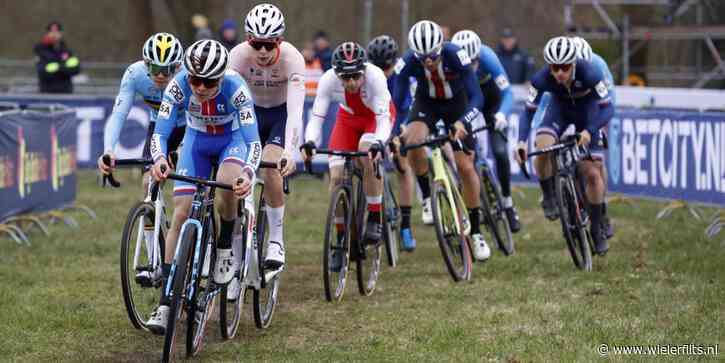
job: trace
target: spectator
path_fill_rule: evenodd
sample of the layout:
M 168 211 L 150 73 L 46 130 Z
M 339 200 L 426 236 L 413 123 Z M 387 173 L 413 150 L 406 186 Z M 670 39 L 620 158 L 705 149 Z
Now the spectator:
M 444 25 L 440 26 L 444 41 L 450 41 L 451 37 L 451 31 L 449 26 L 445 26 Z
M 526 83 L 533 74 L 535 67 L 534 58 L 528 55 L 527 52 L 518 47 L 517 39 L 510 28 L 504 28 L 501 34 L 500 42 L 496 52 L 508 76 L 509 80 L 512 84 L 519 84 Z
M 306 96 L 313 97 L 316 95 L 316 91 L 319 80 L 324 72 L 319 59 L 315 57 L 315 48 L 313 42 L 306 42 L 302 51 L 305 62 L 305 80 Z
M 205 39 L 213 39 L 213 34 L 209 27 L 208 19 L 204 15 L 200 14 L 194 14 L 191 18 L 191 22 L 195 32 L 194 41 Z
M 219 32 L 220 41 L 230 52 L 232 48 L 239 44 L 238 31 L 237 26 L 234 20 L 228 19 L 223 22 Z
M 330 46 L 330 42 L 326 32 L 322 31 L 319 31 L 314 38 L 315 56 L 321 64 L 323 70 L 325 71 L 331 68 L 332 50 Z
M 62 25 L 58 22 L 52 22 L 46 26 L 46 32 L 39 43 L 35 45 L 34 52 L 37 57 L 37 69 L 39 81 L 39 91 L 42 93 L 73 93 L 72 77 L 80 72 L 80 64 L 78 59 L 67 46 L 62 37 Z

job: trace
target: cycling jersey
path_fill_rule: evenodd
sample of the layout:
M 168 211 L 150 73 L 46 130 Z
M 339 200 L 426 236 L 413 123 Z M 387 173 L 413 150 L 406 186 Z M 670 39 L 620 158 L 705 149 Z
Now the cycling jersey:
M 363 83 L 359 91 L 353 94 L 345 91 L 343 84 L 332 69 L 325 72 L 318 85 L 317 94 L 311 112 L 305 135 L 305 140 L 314 142 L 319 146 L 322 139 L 321 130 L 331 101 L 339 103 L 338 119 L 345 117 L 351 122 L 364 123 L 361 128 L 373 132 L 375 139 L 381 142 L 386 142 L 390 135 L 392 125 L 391 118 L 391 96 L 387 88 L 386 77 L 381 69 L 366 62 Z M 354 140 L 356 145 L 359 140 Z
M 145 102 L 149 107 L 149 129 L 153 131 L 159 107 L 161 103 L 164 90 L 156 87 L 150 77 L 144 61 L 139 61 L 130 65 L 127 69 L 122 79 L 120 89 L 115 101 L 111 116 L 105 128 L 104 137 L 104 150 L 107 152 L 113 152 L 117 144 L 124 123 L 131 109 L 136 94 L 140 94 Z M 184 112 L 178 114 L 175 125 L 178 127 L 185 127 Z M 146 144 L 148 148 L 148 139 Z
M 465 50 L 450 42 L 444 42 L 440 54 L 441 59 L 435 72 L 429 71 L 410 49 L 395 65 L 395 71 L 399 76 L 393 97 L 396 109 L 402 109 L 409 85 L 409 77 L 414 77 L 417 81 L 415 97 L 416 101 L 422 102 L 450 100 L 464 93 L 468 94 L 468 101 L 463 113 L 459 116 L 459 120 L 466 123 L 473 121 L 478 113 L 478 108 L 483 102 L 481 92 L 476 77 L 471 68 L 471 61 Z M 409 120 L 414 116 L 409 113 Z
M 509 81 L 504 69 L 497 55 L 492 49 L 481 43 L 481 49 L 479 53 L 479 63 L 476 75 L 484 96 L 481 100 L 484 100 L 480 106 L 482 112 L 490 100 L 485 93 L 497 93 L 500 101 L 495 109 L 491 109 L 493 115 L 499 111 L 505 115 L 509 115 L 514 100 Z M 488 123 L 493 121 L 487 119 Z
M 215 162 L 215 155 L 220 163 L 227 161 L 234 162 L 253 170 L 257 169 L 261 156 L 261 148 L 254 109 L 254 101 L 245 81 L 238 73 L 230 70 L 226 72 L 219 86 L 217 95 L 207 101 L 199 102 L 193 94 L 188 81 L 188 75 L 185 70 L 178 73 L 164 91 L 163 101 L 159 109 L 155 132 L 152 139 L 151 152 L 155 161 L 166 154 L 167 140 L 174 126 L 173 121 L 180 112 L 186 111 L 187 129 L 177 172 L 187 175 L 201 177 L 209 177 L 207 170 L 211 170 L 211 163 Z M 187 192 L 186 184 L 177 182 L 175 190 L 182 189 Z M 199 155 L 206 157 L 201 160 L 196 160 Z
M 612 74 L 606 62 L 602 57 L 595 53 L 592 53 L 592 57 L 591 62 L 593 64 L 603 73 L 605 82 L 609 91 L 612 105 L 616 105 L 616 93 L 614 79 Z
M 415 78 L 411 77 L 409 79 L 410 84 L 409 91 L 405 93 L 405 97 L 403 101 L 400 109 L 396 109 L 396 114 L 392 131 L 392 134 L 397 135 L 400 133 L 400 129 L 402 124 L 404 124 L 406 119 L 407 119 L 408 111 L 413 101 L 413 96 L 415 92 L 415 88 L 417 84 Z M 391 95 L 395 93 L 395 88 L 397 85 L 397 80 L 398 74 L 394 72 L 390 74 L 387 80 L 388 89 Z
M 234 47 L 230 53 L 230 69 L 237 71 L 247 82 L 254 96 L 254 102 L 258 110 L 263 109 L 257 115 L 260 128 L 271 132 L 264 132 L 262 142 L 280 145 L 290 154 L 295 152 L 300 141 L 303 124 L 302 119 L 305 95 L 305 65 L 304 58 L 292 44 L 282 41 L 276 49 L 276 56 L 270 65 L 259 65 L 256 61 L 256 52 L 247 41 Z
M 528 139 L 532 119 L 544 93 L 548 91 L 551 95 L 551 101 L 539 130 L 546 129 L 555 134 L 555 131 L 550 128 L 561 129 L 563 125 L 576 124 L 577 130 L 587 129 L 591 135 L 595 135 L 604 124 L 602 119 L 598 117 L 600 107 L 610 106 L 610 95 L 602 72 L 594 65 L 583 60 L 577 60 L 572 75 L 573 80 L 570 87 L 558 83 L 552 74 L 548 65 L 539 70 L 532 78 L 527 101 L 525 116 L 519 126 L 519 140 L 524 141 Z M 557 106 L 553 109 L 551 104 L 556 102 Z

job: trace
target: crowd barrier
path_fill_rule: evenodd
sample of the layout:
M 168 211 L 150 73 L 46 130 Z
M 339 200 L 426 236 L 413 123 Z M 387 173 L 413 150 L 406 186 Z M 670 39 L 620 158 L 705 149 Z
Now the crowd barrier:
M 703 91 L 708 101 L 706 107 L 698 106 L 698 97 L 690 90 L 680 90 L 680 97 L 675 97 L 673 89 L 664 91 L 667 97 L 658 97 L 660 91 L 635 90 L 624 87 L 618 97 L 618 104 L 633 105 L 649 99 L 648 107 L 619 107 L 609 126 L 609 147 L 607 160 L 609 184 L 609 190 L 633 196 L 682 200 L 720 206 L 725 205 L 725 111 L 703 112 L 699 109 L 725 108 L 725 104 L 713 96 L 720 94 L 725 101 L 725 92 Z M 77 139 L 76 156 L 78 167 L 95 167 L 95 160 L 103 152 L 103 133 L 114 102 L 113 97 L 69 97 L 37 96 L 33 97 L 5 95 L 0 97 L 0 102 L 23 104 L 38 101 L 60 103 L 75 109 L 79 121 L 76 131 Z M 137 157 L 141 152 L 148 121 L 148 114 L 142 102 L 138 101 L 132 108 L 121 135 L 118 157 Z M 520 87 L 515 91 L 517 102 L 510 117 L 509 139 L 510 147 L 514 146 L 518 133 L 518 121 L 523 111 L 522 97 L 524 93 Z M 325 142 L 333 125 L 336 105 L 332 104 L 324 128 Z M 513 181 L 525 182 L 517 164 L 512 162 Z M 305 120 L 313 102 L 309 98 L 305 103 Z M 493 166 L 493 161 L 484 144 L 484 149 Z M 673 109 L 691 105 L 690 109 Z

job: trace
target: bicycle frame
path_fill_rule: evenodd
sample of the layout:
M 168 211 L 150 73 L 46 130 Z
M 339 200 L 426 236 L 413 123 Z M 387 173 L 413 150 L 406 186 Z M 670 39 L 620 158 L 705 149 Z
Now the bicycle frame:
M 143 220 L 140 220 L 134 253 L 133 266 L 134 271 L 137 271 L 142 245 L 141 241 L 144 241 L 151 268 L 160 266 L 162 257 L 161 254 L 159 237 L 163 235 L 165 236 L 168 229 L 168 221 L 165 214 L 165 210 L 166 206 L 160 184 L 155 184 L 153 177 L 148 176 L 149 180 L 147 192 L 144 202 L 153 204 L 154 208 L 154 226 L 153 237 L 151 241 L 147 240 L 144 235 L 145 228 Z
M 433 182 L 442 182 L 446 188 L 449 205 L 453 208 L 458 208 L 457 200 L 462 205 L 466 205 L 458 188 L 453 185 L 453 177 L 449 169 L 446 164 L 447 163 L 441 147 L 437 145 L 437 147 L 432 148 L 430 157 L 429 158 L 430 171 L 433 175 Z M 465 234 L 470 234 L 470 224 L 466 226 L 464 231 L 460 231 L 459 227 L 462 223 L 459 219 L 459 213 L 453 213 L 456 231 L 455 229 L 456 234 L 460 234 L 462 232 Z

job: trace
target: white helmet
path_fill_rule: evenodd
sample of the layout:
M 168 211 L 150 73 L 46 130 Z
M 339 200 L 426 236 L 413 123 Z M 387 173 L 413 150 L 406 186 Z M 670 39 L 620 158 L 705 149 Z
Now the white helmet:
M 592 57 L 592 49 L 588 42 L 583 38 L 578 36 L 572 37 L 572 38 L 577 48 L 577 55 L 578 57 L 587 61 L 591 61 Z
M 474 32 L 470 30 L 462 30 L 456 33 L 455 33 L 451 40 L 455 44 L 466 50 L 470 59 L 473 60 L 478 60 L 481 46 L 481 41 L 478 35 Z
M 409 46 L 415 53 L 423 55 L 436 52 L 441 48 L 443 41 L 443 35 L 439 25 L 432 21 L 426 20 L 422 20 L 413 25 L 408 35 L 408 40 Z
M 200 40 L 192 44 L 187 50 L 184 57 L 184 65 L 186 69 L 191 75 L 203 78 L 215 79 L 222 77 L 227 69 L 229 56 L 227 49 L 222 44 L 215 40 L 206 40 Z
M 245 31 L 254 38 L 267 39 L 276 38 L 283 35 L 285 28 L 284 17 L 282 13 L 275 5 L 269 4 L 259 4 L 248 12 L 245 22 Z
M 545 61 L 549 64 L 572 64 L 576 62 L 577 56 L 577 47 L 575 43 L 571 38 L 560 36 L 561 37 L 556 37 L 548 41 L 544 49 L 543 53 Z
M 142 53 L 144 61 L 159 66 L 167 66 L 182 63 L 183 49 L 177 38 L 170 34 L 162 32 L 163 33 L 157 33 L 149 37 L 145 42 L 143 46 Z

